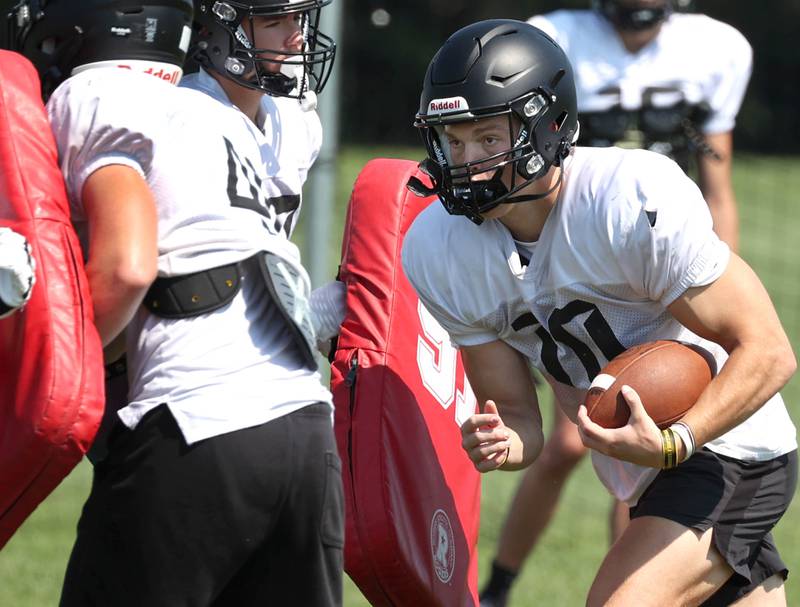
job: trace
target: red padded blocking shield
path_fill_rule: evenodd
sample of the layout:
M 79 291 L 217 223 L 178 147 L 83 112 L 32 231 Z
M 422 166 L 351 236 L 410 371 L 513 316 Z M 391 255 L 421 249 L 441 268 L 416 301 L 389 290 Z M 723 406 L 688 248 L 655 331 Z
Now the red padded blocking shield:
M 42 500 L 59 484 L 85 454 L 100 422 L 104 402 L 102 348 L 94 326 L 89 291 L 77 238 L 69 220 L 69 209 L 54 142 L 41 99 L 39 81 L 35 69 L 25 58 L 15 53 L 0 50 L 0 224 L 27 236 L 37 263 L 36 280 L 31 299 L 23 310 L 0 321 L 0 549 Z
M 346 504 L 345 569 L 372 605 L 477 606 L 477 548 L 480 502 L 480 477 L 461 448 L 460 423 L 476 410 L 476 402 L 464 376 L 463 367 L 444 330 L 426 312 L 403 273 L 400 255 L 403 237 L 416 215 L 434 200 L 415 197 L 404 187 L 410 175 L 420 176 L 415 162 L 381 159 L 366 164 L 355 184 L 347 215 L 340 278 L 346 283 L 348 311 L 342 327 L 332 370 L 336 435 L 342 461 Z

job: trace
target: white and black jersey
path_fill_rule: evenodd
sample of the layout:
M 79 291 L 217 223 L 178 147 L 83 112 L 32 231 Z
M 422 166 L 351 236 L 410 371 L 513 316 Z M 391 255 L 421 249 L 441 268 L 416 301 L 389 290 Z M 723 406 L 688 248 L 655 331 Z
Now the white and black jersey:
M 479 226 L 463 218 L 450 216 L 440 204 L 432 204 L 416 218 L 404 241 L 403 268 L 427 308 L 449 333 L 454 345 L 470 346 L 501 340 L 523 354 L 548 378 L 562 407 L 573 420 L 592 379 L 609 360 L 632 345 L 658 339 L 672 339 L 699 344 L 713 353 L 720 367 L 728 356 L 722 348 L 696 335 L 676 321 L 666 308 L 689 288 L 710 284 L 722 274 L 729 260 L 729 248 L 714 234 L 708 208 L 695 184 L 669 159 L 649 151 L 578 147 L 567 163 L 561 194 L 536 243 L 517 243 L 500 220 L 487 220 Z M 706 446 L 718 453 L 744 460 L 768 460 L 796 448 L 795 429 L 778 394 L 746 421 Z M 638 467 L 593 453 L 593 460 L 603 481 L 618 498 L 633 504 L 657 470 Z
M 300 189 L 319 148 L 320 136 L 317 117 L 300 117 L 267 99 L 263 106 L 264 130 L 260 129 L 228 101 L 218 84 L 206 75 L 198 80 L 202 91 L 176 87 L 144 74 L 113 68 L 88 70 L 69 79 L 55 91 L 47 106 L 55 136 L 76 227 L 85 233 L 86 216 L 81 203 L 82 186 L 91 173 L 112 163 L 128 166 L 142 174 L 155 197 L 158 216 L 158 276 L 177 276 L 241 261 L 260 251 L 271 251 L 297 267 L 300 253 L 288 239 L 300 207 Z M 332 403 L 329 391 L 320 383 L 320 376 L 303 365 L 292 338 L 260 280 L 245 280 L 241 291 L 228 306 L 198 317 L 173 320 L 156 317 L 142 307 L 128 329 L 129 405 L 120 411 L 120 417 L 132 429 L 146 412 L 163 402 L 169 406 L 188 443 L 236 429 L 257 425 L 318 401 Z
M 240 154 L 239 149 L 248 143 L 227 138 L 230 196 L 234 206 L 252 207 L 261 212 L 266 209 L 276 231 L 283 231 L 289 237 L 297 223 L 302 200 L 302 188 L 310 169 L 317 157 L 322 143 L 322 129 L 318 114 L 312 109 L 306 109 L 297 99 L 264 95 L 255 125 L 237 110 L 237 116 L 248 121 L 247 126 L 254 140 L 259 143 L 261 160 L 267 178 L 263 179 L 261 171 L 255 171 Z M 200 91 L 226 106 L 235 109 L 218 82 L 201 68 L 199 72 L 185 76 L 179 86 Z
M 582 145 L 604 146 L 641 147 L 673 157 L 685 168 L 690 137 L 686 125 L 704 134 L 724 133 L 733 129 L 752 70 L 752 50 L 746 39 L 733 27 L 701 14 L 673 13 L 662 25 L 657 37 L 638 52 L 632 53 L 625 48 L 613 25 L 596 10 L 561 10 L 532 18 L 528 21 L 555 39 L 568 56 L 575 72 Z

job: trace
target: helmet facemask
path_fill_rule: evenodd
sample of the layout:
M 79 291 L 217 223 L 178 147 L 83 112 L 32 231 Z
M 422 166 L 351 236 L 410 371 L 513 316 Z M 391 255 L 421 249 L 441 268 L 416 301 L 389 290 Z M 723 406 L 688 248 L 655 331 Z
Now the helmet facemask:
M 321 8 L 332 0 L 315 0 L 292 2 L 281 5 L 266 5 L 248 4 L 232 1 L 212 1 L 202 4 L 201 10 L 211 11 L 209 16 L 216 29 L 224 30 L 227 38 L 227 48 L 208 48 L 215 43 L 203 39 L 202 33 L 194 51 L 200 63 L 213 69 L 243 86 L 262 91 L 271 95 L 301 98 L 309 91 L 319 93 L 325 85 L 330 75 L 335 54 L 335 44 L 331 38 L 319 31 Z M 257 48 L 254 43 L 257 18 L 282 17 L 293 14 L 299 21 L 302 46 L 300 50 Z
M 667 0 L 658 5 L 638 4 L 634 3 L 628 4 L 613 0 L 595 0 L 596 7 L 614 26 L 624 31 L 640 31 L 654 28 L 666 20 L 673 11 L 673 6 L 671 0 Z

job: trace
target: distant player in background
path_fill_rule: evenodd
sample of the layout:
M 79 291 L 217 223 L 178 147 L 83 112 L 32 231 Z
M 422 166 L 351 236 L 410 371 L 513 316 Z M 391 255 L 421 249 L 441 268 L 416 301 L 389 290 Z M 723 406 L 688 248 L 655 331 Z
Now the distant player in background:
M 442 204 L 431 204 L 417 216 L 407 234 L 402 249 L 403 270 L 423 303 L 460 350 L 465 370 L 482 410 L 461 424 L 461 445 L 478 471 L 519 470 L 535 462 L 543 448 L 542 420 L 529 366 L 535 366 L 552 386 L 559 406 L 576 425 L 601 481 L 615 497 L 630 506 L 631 520 L 607 554 L 588 593 L 587 605 L 741 605 L 785 607 L 786 569 L 770 534 L 792 500 L 797 482 L 797 434 L 779 392 L 796 370 L 796 358 L 768 295 L 755 273 L 713 232 L 710 214 L 700 191 L 674 161 L 651 151 L 576 146 L 579 119 L 572 67 L 562 49 L 541 30 L 523 22 L 498 19 L 471 24 L 452 35 L 432 59 L 424 80 L 415 126 L 420 129 L 428 157 L 419 165 L 430 180 L 411 178 L 407 187 L 421 196 L 437 194 Z M 713 354 L 719 370 L 683 419 L 660 432 L 633 389 L 622 390 L 631 413 L 624 428 L 603 429 L 588 418 L 583 399 L 604 365 L 627 348 L 658 339 L 671 339 L 698 345 Z
M 531 18 L 529 22 L 549 34 L 561 45 L 574 65 L 581 127 L 579 145 L 641 147 L 669 156 L 686 171 L 696 171 L 697 182 L 710 208 L 715 231 L 735 252 L 738 248 L 738 214 L 731 179 L 733 140 L 732 132 L 752 71 L 752 50 L 746 39 L 733 27 L 704 15 L 676 11 L 692 4 L 689 0 L 594 0 L 594 10 L 563 10 Z
M 738 246 L 738 211 L 731 180 L 733 142 L 732 131 L 751 74 L 752 52 L 747 40 L 732 27 L 704 15 L 676 12 L 692 4 L 687 0 L 595 0 L 593 10 L 561 10 L 528 20 L 554 38 L 565 51 L 575 71 L 580 127 L 579 145 L 645 148 L 668 156 L 695 177 L 712 214 L 715 232 L 735 251 Z M 553 426 L 540 461 L 524 472 L 501 534 L 490 580 L 482 593 L 484 605 L 501 606 L 518 572 L 554 515 L 564 484 L 586 452 L 575 427 L 556 406 Z M 616 539 L 627 521 L 627 508 L 617 502 L 611 510 L 611 539 Z
M 30 297 L 35 278 L 35 262 L 31 255 L 30 246 L 24 237 L 9 228 L 0 227 L 0 319 L 10 315 L 26 303 Z

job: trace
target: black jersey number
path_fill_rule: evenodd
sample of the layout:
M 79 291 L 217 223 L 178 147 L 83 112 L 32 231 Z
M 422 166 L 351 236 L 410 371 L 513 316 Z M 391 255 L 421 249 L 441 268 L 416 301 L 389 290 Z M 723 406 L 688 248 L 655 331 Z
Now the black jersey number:
M 562 308 L 556 308 L 551 314 L 547 323 L 547 329 L 540 323 L 535 332 L 542 342 L 542 363 L 550 375 L 560 382 L 573 386 L 574 383 L 558 360 L 558 347 L 557 342 L 572 350 L 581 362 L 590 382 L 600 372 L 601 366 L 592 349 L 564 328 L 577 317 L 588 313 L 582 324 L 588 335 L 606 359 L 610 360 L 625 350 L 595 304 L 580 300 L 574 300 Z
M 264 193 L 263 182 L 249 158 L 241 158 L 235 150 L 233 145 L 227 138 L 223 138 L 226 146 L 228 161 L 228 175 L 227 192 L 232 206 L 250 210 L 262 215 L 265 224 L 271 232 L 278 233 L 282 228 L 288 237 L 292 223 L 292 217 L 300 206 L 300 196 L 289 191 L 281 195 L 268 198 Z M 239 195 L 240 176 L 244 177 L 244 186 L 249 192 L 249 196 Z M 281 182 L 276 180 L 273 183 L 281 189 Z

